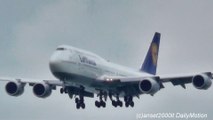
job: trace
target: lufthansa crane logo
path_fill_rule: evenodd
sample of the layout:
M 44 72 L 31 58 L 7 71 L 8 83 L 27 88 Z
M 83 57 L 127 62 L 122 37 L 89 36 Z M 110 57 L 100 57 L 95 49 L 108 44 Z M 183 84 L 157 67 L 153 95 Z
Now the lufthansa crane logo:
M 153 65 L 157 66 L 155 65 L 157 65 L 158 53 L 158 47 L 156 43 L 152 43 L 151 48 L 151 52 Z

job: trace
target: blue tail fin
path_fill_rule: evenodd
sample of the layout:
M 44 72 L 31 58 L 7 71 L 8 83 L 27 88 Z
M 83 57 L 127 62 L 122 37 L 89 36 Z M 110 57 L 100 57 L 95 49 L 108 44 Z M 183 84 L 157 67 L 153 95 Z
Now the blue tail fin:
M 156 73 L 157 66 L 158 56 L 159 51 L 160 39 L 161 34 L 157 32 L 156 32 L 154 36 L 151 44 L 149 48 L 148 52 L 144 61 L 140 70 L 141 71 L 151 74 L 155 75 Z

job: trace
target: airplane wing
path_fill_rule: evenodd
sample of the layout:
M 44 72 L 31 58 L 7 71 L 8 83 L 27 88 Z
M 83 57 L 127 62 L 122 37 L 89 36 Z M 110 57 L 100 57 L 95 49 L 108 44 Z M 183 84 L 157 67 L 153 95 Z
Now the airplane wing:
M 133 107 L 134 106 L 134 102 L 132 100 L 133 97 L 139 97 L 140 94 L 149 94 L 153 96 L 156 93 L 161 89 L 164 88 L 164 84 L 169 82 L 173 84 L 175 86 L 179 85 L 186 89 L 185 84 L 193 83 L 191 84 L 193 84 L 195 88 L 200 89 L 206 90 L 207 89 L 211 86 L 213 77 L 212 78 L 212 73 L 208 72 L 203 73 L 190 75 L 162 77 L 158 76 L 134 77 L 111 76 L 105 76 L 98 79 L 90 87 L 96 88 L 94 89 L 98 91 L 103 91 L 105 96 L 105 92 L 107 92 L 107 94 L 112 101 L 113 106 L 117 106 L 117 104 L 112 98 L 112 96 L 118 97 L 117 94 L 120 97 L 124 97 L 125 105 L 127 106 L 129 105 Z M 87 97 L 94 97 L 94 92 L 83 90 L 83 92 L 81 88 L 73 86 L 66 84 L 65 83 L 58 80 L 43 80 L 41 81 L 33 79 L 24 79 L 18 78 L 20 79 L 8 78 L 0 78 L 0 81 L 6 81 L 8 82 L 5 87 L 6 92 L 10 95 L 13 96 L 17 96 L 21 95 L 24 91 L 24 87 L 27 83 L 28 84 L 33 87 L 33 94 L 40 98 L 45 98 L 51 95 L 52 90 L 55 90 L 57 86 L 61 87 L 60 91 L 63 90 L 63 92 L 68 93 L 69 97 L 73 99 L 73 95 L 77 95 Z M 76 102 L 79 102 L 80 97 L 75 99 Z M 98 106 L 99 104 L 96 100 L 96 105 Z M 78 104 L 76 104 L 78 109 L 79 108 Z M 121 105 L 119 101 L 119 105 L 122 106 L 122 103 Z M 100 93 L 96 93 L 99 95 L 100 97 Z M 105 98 L 106 101 L 106 95 L 104 98 Z M 84 105 L 83 108 L 85 107 Z
M 36 85 L 34 84 L 44 83 L 54 86 L 63 86 L 63 82 L 62 82 L 58 80 L 45 80 L 37 79 L 33 79 L 29 78 L 31 79 L 23 78 L 16 78 L 4 77 L 0 77 L 0 81 L 13 82 L 19 82 L 25 84 L 29 84 L 31 86 Z
M 163 77 L 160 78 L 160 81 L 162 81 L 162 83 L 170 82 L 175 86 L 179 85 L 183 87 L 183 88 L 187 88 L 185 86 L 185 84 L 193 83 L 195 86 L 195 88 L 197 84 L 198 85 L 200 83 L 202 87 L 202 81 L 203 83 L 203 84 L 208 81 L 211 81 L 213 78 L 212 73 L 210 72 L 206 72 L 204 73 L 192 75 L 179 76 Z M 198 83 L 195 83 L 196 82 Z
M 51 95 L 52 90 L 56 90 L 56 89 L 58 86 L 61 87 L 60 92 L 63 93 L 68 93 L 69 97 L 72 98 L 74 94 L 75 95 L 78 95 L 81 88 L 74 86 L 71 85 L 58 80 L 46 80 L 36 79 L 18 78 L 2 77 L 1 76 L 0 81 L 4 81 L 7 82 L 5 89 L 8 94 L 12 96 L 19 96 L 23 94 L 25 85 L 29 84 L 28 85 L 33 87 L 33 92 L 37 97 L 41 98 L 45 98 Z M 94 97 L 94 94 L 85 90 L 81 93 L 85 96 L 88 97 Z
M 208 89 L 211 85 L 213 77 L 211 72 L 206 72 L 204 73 L 191 75 L 175 76 L 166 76 L 162 77 L 158 76 L 134 77 L 110 76 L 105 76 L 100 78 L 92 85 L 90 86 L 98 90 L 109 91 L 113 93 L 120 93 L 124 92 L 130 94 L 134 96 L 138 96 L 140 94 L 149 94 L 153 95 L 161 89 L 164 88 L 164 84 L 167 83 L 171 83 L 175 86 L 179 85 L 185 89 L 187 87 L 184 85 L 191 83 L 198 89 Z M 68 93 L 72 93 L 69 95 L 73 95 L 78 94 L 80 88 L 73 86 L 68 85 L 61 81 L 57 80 L 40 80 L 36 79 L 16 78 L 12 78 L 7 77 L 3 78 L 0 78 L 0 81 L 6 81 L 8 82 L 5 88 L 8 94 L 14 96 L 18 96 L 22 94 L 25 85 L 28 84 L 31 86 L 33 86 L 33 90 L 34 94 L 38 97 L 45 98 L 50 95 L 51 91 L 51 90 L 55 90 L 57 86 L 64 87 L 66 86 L 68 89 Z M 92 97 L 94 96 L 94 94 L 90 92 L 86 91 L 84 92 L 85 96 Z
M 33 91 L 36 96 L 41 98 L 45 98 L 49 96 L 51 94 L 52 90 L 56 90 L 56 86 L 62 86 L 64 85 L 63 82 L 56 80 L 41 80 L 43 81 L 36 79 L 32 79 L 18 78 L 2 77 L 1 79 L 0 77 L 0 81 L 4 81 L 8 82 L 5 87 L 6 92 L 10 95 L 13 96 L 18 96 L 23 94 L 25 85 L 28 84 L 31 86 L 33 86 Z
M 125 91 L 137 91 L 135 92 L 130 93 L 137 96 L 139 95 L 137 94 L 142 94 L 142 93 L 154 95 L 156 92 L 163 88 L 165 83 L 171 83 L 175 86 L 177 86 L 179 85 L 185 89 L 186 89 L 186 86 L 184 85 L 191 83 L 198 89 L 204 89 L 204 90 L 208 89 L 211 85 L 213 77 L 211 72 L 206 72 L 204 73 L 191 75 L 175 76 L 164 76 L 166 77 L 155 76 L 149 77 L 151 76 L 143 77 L 128 77 L 124 78 L 124 77 L 119 78 L 115 78 L 112 76 L 105 77 L 105 80 L 101 80 L 104 82 L 110 87 L 107 87 L 112 89 L 112 88 L 116 89 L 116 91 L 120 90 L 120 92 Z

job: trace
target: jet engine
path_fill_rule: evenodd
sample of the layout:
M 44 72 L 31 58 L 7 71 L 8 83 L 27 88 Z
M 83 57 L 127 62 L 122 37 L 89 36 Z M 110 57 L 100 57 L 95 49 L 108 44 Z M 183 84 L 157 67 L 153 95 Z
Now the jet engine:
M 139 87 L 140 91 L 146 94 L 150 94 L 153 95 L 158 91 L 160 90 L 160 84 L 154 79 L 151 78 L 147 78 L 139 82 Z
M 37 97 L 41 98 L 45 98 L 51 95 L 52 91 L 52 90 L 51 86 L 45 83 L 37 83 L 39 84 L 35 84 L 33 87 L 33 92 Z
M 209 88 L 211 86 L 212 82 L 210 77 L 206 74 L 202 74 L 198 75 L 195 75 L 192 79 L 192 84 L 193 84 L 195 88 L 200 89 L 204 89 L 205 90 Z
M 7 83 L 5 87 L 5 89 L 8 94 L 12 96 L 19 96 L 23 94 L 24 90 L 24 88 L 25 84 L 18 81 L 11 81 Z

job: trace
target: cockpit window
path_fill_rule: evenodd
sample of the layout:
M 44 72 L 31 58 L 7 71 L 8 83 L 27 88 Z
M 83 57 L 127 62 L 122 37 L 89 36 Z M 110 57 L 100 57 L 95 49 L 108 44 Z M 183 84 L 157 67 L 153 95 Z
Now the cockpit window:
M 58 48 L 55 50 L 67 50 L 64 48 Z

